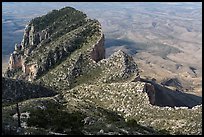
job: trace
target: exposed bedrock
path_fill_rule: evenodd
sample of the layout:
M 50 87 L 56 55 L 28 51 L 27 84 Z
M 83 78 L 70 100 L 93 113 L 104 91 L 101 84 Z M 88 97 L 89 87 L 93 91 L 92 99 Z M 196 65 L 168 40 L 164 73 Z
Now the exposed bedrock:
M 148 94 L 150 103 L 155 105 L 157 106 L 164 107 L 168 106 L 169 107 L 186 107 L 191 108 L 198 105 L 202 104 L 202 97 L 197 96 L 192 94 L 188 94 L 180 91 L 175 91 L 170 89 L 166 87 L 156 83 L 156 82 L 149 81 L 144 79 L 141 79 L 142 82 L 146 82 L 146 84 L 144 90 Z
M 95 44 L 91 53 L 91 57 L 93 60 L 97 62 L 105 58 L 105 53 L 104 40 L 105 42 L 104 34 L 103 34 L 100 40 Z

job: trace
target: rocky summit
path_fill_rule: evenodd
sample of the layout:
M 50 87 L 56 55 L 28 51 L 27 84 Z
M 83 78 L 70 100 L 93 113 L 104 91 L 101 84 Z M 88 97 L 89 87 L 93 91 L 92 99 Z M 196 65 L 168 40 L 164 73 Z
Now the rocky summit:
M 43 16 L 32 19 L 25 28 L 23 38 L 21 43 L 16 44 L 13 52 L 10 56 L 8 68 L 2 78 L 2 134 L 29 135 L 146 135 L 155 135 L 182 134 L 189 135 L 193 134 L 197 135 L 202 134 L 202 99 L 193 95 L 188 94 L 181 91 L 175 91 L 163 85 L 156 83 L 156 81 L 142 78 L 138 66 L 131 56 L 120 50 L 112 54 L 109 58 L 105 58 L 105 48 L 104 43 L 105 39 L 101 25 L 97 20 L 88 18 L 86 14 L 71 7 L 66 7 L 61 9 L 52 11 Z

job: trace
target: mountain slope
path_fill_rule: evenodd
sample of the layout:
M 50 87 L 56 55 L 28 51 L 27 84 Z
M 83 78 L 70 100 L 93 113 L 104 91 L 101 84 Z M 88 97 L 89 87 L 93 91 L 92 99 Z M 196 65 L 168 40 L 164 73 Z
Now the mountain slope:
M 155 83 L 140 78 L 139 69 L 131 56 L 120 50 L 105 59 L 105 51 L 104 44 L 105 38 L 100 23 L 96 20 L 90 19 L 83 13 L 70 7 L 66 7 L 59 10 L 54 10 L 43 16 L 35 18 L 29 22 L 25 29 L 24 35 L 21 44 L 16 44 L 14 52 L 10 57 L 9 66 L 4 76 L 2 85 L 3 87 L 3 97 L 2 101 L 3 105 L 2 112 L 3 113 L 2 134 L 83 134 L 87 135 L 92 134 L 96 135 L 129 134 L 139 135 L 140 134 L 202 134 L 202 126 L 201 122 L 202 107 L 200 98 L 193 101 L 191 97 L 181 94 L 177 97 L 173 90 L 167 89 Z M 16 107 L 13 103 L 18 101 L 21 115 L 21 128 L 17 127 L 17 118 Z M 187 98 L 193 102 L 190 103 L 185 102 L 186 97 Z M 185 108 L 176 108 L 178 104 Z M 13 97 L 17 94 L 20 99 Z

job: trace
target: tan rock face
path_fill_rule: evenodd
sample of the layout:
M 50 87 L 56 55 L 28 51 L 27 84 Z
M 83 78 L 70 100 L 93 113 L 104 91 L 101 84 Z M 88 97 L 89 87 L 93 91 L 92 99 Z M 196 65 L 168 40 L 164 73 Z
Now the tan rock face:
M 102 35 L 101 39 L 95 44 L 91 53 L 91 58 L 95 61 L 97 62 L 100 61 L 100 60 L 105 58 L 105 51 L 104 44 L 105 38 L 104 40 L 104 35 Z
M 9 62 L 9 68 L 10 70 L 13 69 L 21 68 L 22 66 L 22 57 L 15 54 L 11 54 Z
M 23 74 L 25 75 L 29 75 L 31 79 L 35 78 L 37 73 L 37 64 L 28 64 L 30 65 L 25 64 L 25 62 L 22 57 L 21 55 L 11 54 L 9 62 L 9 69 L 11 70 L 15 69 L 22 68 Z
M 35 77 L 37 73 L 37 64 L 29 64 L 29 65 L 25 63 L 25 58 L 24 57 L 30 54 L 35 47 L 36 49 L 36 45 L 37 45 L 42 41 L 48 38 L 49 36 L 48 29 L 44 30 L 43 30 L 39 32 L 36 31 L 33 24 L 31 23 L 29 23 L 26 27 L 24 31 L 23 39 L 22 40 L 21 44 L 16 44 L 15 47 L 14 52 L 11 54 L 9 62 L 9 70 L 14 70 L 20 68 L 22 68 L 23 75 L 29 76 L 31 79 Z
M 50 35 L 49 33 L 49 29 L 47 29 L 37 32 L 39 31 L 36 31 L 33 25 L 33 23 L 32 25 L 31 23 L 27 25 L 24 31 L 24 33 L 23 38 L 21 43 L 22 47 L 22 49 L 25 49 L 30 47 L 28 46 L 37 45 L 44 40 L 48 39 Z
M 37 71 L 37 64 L 33 64 L 29 65 L 23 64 L 22 69 L 24 74 L 29 75 L 33 77 L 36 75 Z
M 22 47 L 22 49 L 25 49 L 29 43 L 29 32 L 31 28 L 30 24 L 28 24 L 25 29 L 24 32 L 23 38 L 21 43 Z

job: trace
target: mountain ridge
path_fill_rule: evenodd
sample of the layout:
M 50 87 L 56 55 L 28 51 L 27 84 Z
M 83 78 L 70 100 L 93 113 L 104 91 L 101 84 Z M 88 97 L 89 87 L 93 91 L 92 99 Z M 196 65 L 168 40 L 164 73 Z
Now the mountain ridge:
M 189 104 L 177 97 L 176 98 L 173 90 L 167 89 L 172 96 L 167 96 L 168 101 L 175 101 L 169 106 L 159 99 L 160 91 L 165 94 L 164 87 L 158 85 L 151 81 L 143 80 L 140 75 L 138 67 L 133 58 L 121 50 L 114 53 L 108 58 L 105 58 L 105 51 L 104 44 L 105 38 L 100 23 L 96 20 L 89 19 L 85 14 L 73 8 L 68 7 L 58 10 L 54 10 L 46 15 L 35 18 L 26 26 L 22 42 L 16 45 L 13 53 L 10 58 L 9 66 L 5 74 L 6 78 L 2 78 L 3 82 L 3 97 L 5 100 L 11 98 L 10 92 L 16 93 L 15 90 L 22 96 L 26 93 L 31 95 L 19 100 L 21 113 L 29 113 L 30 117 L 22 118 L 22 122 L 29 124 L 24 127 L 17 133 L 16 128 L 14 114 L 15 116 L 15 106 L 11 103 L 16 100 L 13 96 L 10 103 L 9 100 L 3 109 L 3 132 L 9 132 L 8 126 L 14 127 L 14 134 L 52 134 L 50 132 L 60 132 L 61 134 L 110 134 L 180 134 L 202 134 L 202 126 L 200 122 L 202 106 L 202 101 L 196 98 L 194 106 L 189 106 Z M 80 121 L 66 127 L 59 129 L 60 125 L 57 121 L 62 121 L 62 117 L 56 116 L 57 118 L 53 127 L 43 120 L 40 114 L 48 115 L 48 121 L 50 113 L 56 110 L 63 116 L 64 112 L 70 112 L 79 119 L 83 118 L 83 121 L 90 121 L 88 125 Z M 42 95 L 36 95 L 35 87 L 31 84 L 42 87 L 38 90 L 42 91 Z M 44 88 L 49 91 L 54 91 L 54 94 L 44 94 Z M 16 80 L 21 83 L 16 88 L 12 88 Z M 182 107 L 177 108 L 177 101 L 181 101 Z M 158 102 L 165 104 L 163 107 L 156 106 Z M 170 123 L 165 126 L 162 125 L 166 122 Z M 192 128 L 193 123 L 197 128 Z M 49 130 L 50 125 L 54 130 Z M 177 121 L 177 115 L 179 115 L 179 121 Z M 39 120 L 35 124 L 35 118 Z M 25 93 L 20 93 L 22 89 Z M 74 129 L 76 125 L 77 133 Z M 188 96 L 183 95 L 184 99 Z M 81 113 L 86 116 L 84 118 Z M 189 96 L 189 99 L 194 98 Z M 60 111 L 61 106 L 63 111 Z

